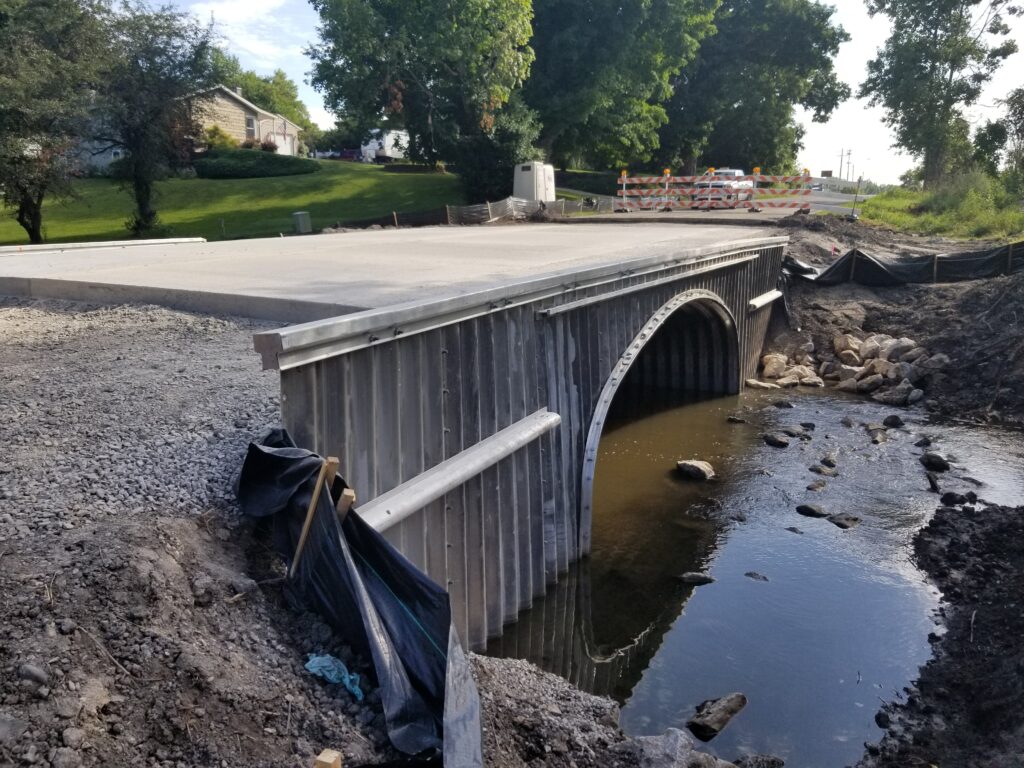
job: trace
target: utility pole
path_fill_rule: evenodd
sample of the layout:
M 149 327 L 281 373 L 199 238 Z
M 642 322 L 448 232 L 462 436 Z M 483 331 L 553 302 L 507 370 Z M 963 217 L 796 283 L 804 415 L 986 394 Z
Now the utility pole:
M 847 172 L 846 179 L 852 181 L 852 149 L 847 151 Z
M 838 176 L 841 181 L 843 177 L 843 169 L 845 154 L 846 150 L 841 148 L 840 157 L 840 161 L 838 169 Z

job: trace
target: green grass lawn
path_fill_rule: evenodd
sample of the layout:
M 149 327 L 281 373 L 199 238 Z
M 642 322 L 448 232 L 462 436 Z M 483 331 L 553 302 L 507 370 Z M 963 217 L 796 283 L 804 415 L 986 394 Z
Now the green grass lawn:
M 163 224 L 171 228 L 173 237 L 203 237 L 214 240 L 277 235 L 292 232 L 291 213 L 308 210 L 315 230 L 335 224 L 387 215 L 393 212 L 420 212 L 464 203 L 456 175 L 389 173 L 379 166 L 339 161 L 321 161 L 322 169 L 317 173 L 283 177 L 239 179 L 172 179 L 157 184 L 156 208 Z M 48 242 L 127 239 L 128 233 L 123 224 L 132 211 L 132 197 L 118 182 L 105 179 L 85 179 L 76 183 L 77 198 L 62 203 L 44 202 L 43 232 Z M 0 218 L 0 244 L 20 244 L 28 242 L 23 230 L 6 210 Z

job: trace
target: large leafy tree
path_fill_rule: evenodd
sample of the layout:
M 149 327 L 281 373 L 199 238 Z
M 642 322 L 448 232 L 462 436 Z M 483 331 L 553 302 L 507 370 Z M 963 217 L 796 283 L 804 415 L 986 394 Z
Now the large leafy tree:
M 674 95 L 667 105 L 669 122 L 661 131 L 660 163 L 693 171 L 697 164 L 751 168 L 757 166 L 776 171 L 792 170 L 804 131 L 795 118 L 796 105 L 812 111 L 814 120 L 822 123 L 851 92 L 837 77 L 832 64 L 841 44 L 850 37 L 833 19 L 834 9 L 810 0 L 725 0 L 715 19 L 718 33 L 704 41 L 695 62 L 676 79 Z
M 154 183 L 169 169 L 188 162 L 189 139 L 200 134 L 199 118 L 203 103 L 200 93 L 212 84 L 212 63 L 213 29 L 197 22 L 194 17 L 169 7 L 153 8 L 141 2 L 124 4 L 111 23 L 111 52 L 109 64 L 98 92 L 96 138 L 103 145 L 122 148 L 126 153 L 126 178 L 135 200 L 135 212 L 126 225 L 136 234 L 150 233 L 158 227 L 158 219 L 154 204 Z
M 894 128 L 896 144 L 922 160 L 925 186 L 933 186 L 942 180 L 954 159 L 959 121 L 963 116 L 963 109 L 977 102 L 985 85 L 1006 58 L 1017 50 L 1016 42 L 1007 38 L 1011 31 L 1005 17 L 1021 13 L 1011 0 L 868 0 L 869 13 L 887 15 L 892 20 L 892 32 L 885 45 L 868 65 L 868 77 L 860 87 L 860 95 L 885 108 L 887 124 Z
M 278 69 L 268 76 L 261 76 L 253 71 L 243 69 L 237 57 L 216 48 L 211 51 L 213 71 L 211 77 L 215 82 L 233 88 L 240 88 L 244 97 L 259 107 L 283 116 L 302 128 L 304 132 L 315 132 L 316 128 L 311 119 L 307 107 L 299 98 L 297 84 L 287 76 L 283 70 Z
M 658 130 L 667 120 L 663 102 L 672 94 L 671 81 L 694 57 L 702 39 L 714 30 L 712 19 L 720 0 L 535 0 L 534 36 L 532 42 L 537 58 L 524 91 L 526 102 L 538 113 L 542 126 L 539 143 L 548 155 L 561 165 L 580 159 L 603 165 L 646 156 L 657 146 Z
M 70 195 L 71 181 L 78 165 L 75 155 L 90 106 L 90 90 L 96 83 L 105 45 L 100 17 L 104 9 L 89 0 L 6 0 L 0 7 L 0 195 L 5 206 L 10 207 L 32 243 L 42 243 L 42 207 L 44 198 Z
M 314 62 L 312 84 L 324 94 L 328 108 L 364 130 L 377 126 L 386 115 L 399 118 L 410 134 L 410 152 L 414 158 L 430 162 L 441 160 L 460 162 L 494 137 L 500 111 L 527 77 L 534 56 L 530 46 L 532 5 L 530 0 L 447 0 L 443 2 L 410 2 L 406 0 L 311 0 L 321 19 L 319 42 L 308 51 Z

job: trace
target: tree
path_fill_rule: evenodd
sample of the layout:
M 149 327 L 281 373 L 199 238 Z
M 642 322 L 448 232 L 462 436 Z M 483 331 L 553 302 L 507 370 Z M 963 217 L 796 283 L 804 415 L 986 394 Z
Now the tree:
M 1008 133 L 1006 124 L 1003 120 L 989 121 L 976 131 L 973 140 L 973 161 L 991 176 L 997 176 L 1001 164 L 1002 154 L 1008 139 Z
M 212 85 L 211 49 L 213 44 L 213 29 L 201 25 L 192 17 L 168 7 L 152 9 L 139 1 L 124 5 L 111 22 L 111 57 L 98 94 L 96 138 L 108 146 L 121 148 L 126 152 L 127 182 L 133 193 L 136 210 L 126 225 L 133 233 L 140 235 L 153 231 L 159 224 L 154 206 L 154 184 L 168 169 L 189 162 L 189 142 L 201 134 L 199 116 L 205 100 L 200 94 Z
M 925 187 L 934 187 L 950 170 L 951 152 L 957 139 L 957 120 L 963 118 L 963 108 L 975 103 L 995 71 L 1018 48 L 1014 41 L 1004 39 L 1011 31 L 1005 20 L 1006 15 L 1018 15 L 1021 11 L 1009 0 L 867 0 L 871 15 L 884 14 L 892 20 L 892 32 L 877 57 L 869 62 L 867 78 L 861 86 L 859 95 L 886 109 L 886 123 L 895 130 L 896 144 L 922 160 Z
M 42 243 L 42 205 L 45 197 L 58 198 L 72 194 L 71 181 L 77 166 L 75 154 L 88 113 L 91 88 L 96 81 L 105 41 L 99 18 L 103 8 L 87 0 L 8 0 L 0 11 L 0 187 L 3 205 L 12 208 L 17 221 L 25 230 L 31 243 Z
M 534 36 L 531 42 L 537 57 L 524 91 L 526 103 L 537 112 L 542 125 L 539 143 L 549 157 L 564 166 L 572 159 L 584 158 L 603 166 L 647 155 L 658 145 L 658 130 L 667 120 L 662 103 L 672 94 L 671 81 L 695 55 L 702 39 L 714 31 L 712 19 L 720 0 L 535 0 Z
M 260 76 L 256 72 L 242 68 L 238 58 L 215 47 L 211 51 L 212 81 L 233 88 L 240 88 L 244 98 L 265 110 L 283 116 L 297 125 L 305 132 L 313 132 L 317 130 L 310 117 L 307 106 L 299 99 L 297 84 L 287 76 L 283 70 L 277 69 L 269 76 Z
M 378 126 L 387 115 L 400 119 L 409 133 L 411 157 L 428 162 L 470 160 L 468 153 L 479 150 L 483 138 L 493 137 L 499 112 L 526 78 L 534 55 L 529 47 L 531 0 L 448 0 L 444 2 L 409 2 L 405 0 L 311 0 L 321 19 L 320 41 L 307 51 L 314 62 L 312 84 L 324 94 L 328 108 L 356 127 L 359 134 Z
M 675 92 L 667 107 L 669 121 L 660 134 L 659 164 L 694 171 L 698 164 L 720 167 L 760 167 L 776 172 L 793 171 L 804 131 L 794 118 L 797 104 L 812 111 L 815 122 L 825 122 L 837 106 L 851 94 L 848 86 L 838 80 L 832 64 L 841 44 L 850 37 L 832 18 L 835 9 L 807 0 L 725 0 L 715 19 L 717 34 L 703 41 L 697 59 L 675 81 Z

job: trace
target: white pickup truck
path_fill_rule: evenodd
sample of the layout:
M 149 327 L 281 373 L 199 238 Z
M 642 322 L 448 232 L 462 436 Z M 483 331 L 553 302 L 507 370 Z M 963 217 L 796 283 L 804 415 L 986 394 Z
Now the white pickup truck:
M 740 169 L 716 169 L 713 173 L 709 172 L 694 183 L 695 193 L 693 197 L 694 202 L 722 203 L 713 207 L 723 207 L 736 208 L 739 203 L 753 200 L 754 182 L 747 180 L 741 180 L 747 175 Z

